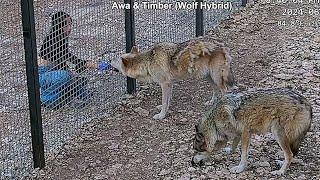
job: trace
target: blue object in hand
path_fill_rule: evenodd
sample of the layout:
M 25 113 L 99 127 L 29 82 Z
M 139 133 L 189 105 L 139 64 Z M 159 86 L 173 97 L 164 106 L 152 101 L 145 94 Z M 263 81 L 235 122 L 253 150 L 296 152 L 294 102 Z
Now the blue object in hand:
M 106 62 L 102 62 L 98 64 L 98 70 L 104 71 L 105 70 L 110 70 L 112 67 L 110 63 Z

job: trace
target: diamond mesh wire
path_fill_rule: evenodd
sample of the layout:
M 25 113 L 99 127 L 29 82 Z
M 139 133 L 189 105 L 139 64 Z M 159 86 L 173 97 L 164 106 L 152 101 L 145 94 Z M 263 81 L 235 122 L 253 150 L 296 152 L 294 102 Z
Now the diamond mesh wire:
M 135 10 L 136 44 L 143 49 L 150 47 L 155 43 L 162 42 L 182 42 L 187 40 L 195 36 L 195 9 L 186 10 L 188 9 L 181 9 L 177 10 L 173 9 L 164 10 L 158 9 L 149 9 L 143 8 L 142 3 L 146 1 L 139 0 L 138 2 L 141 8 Z M 151 0 L 150 3 L 156 3 L 158 2 L 170 4 L 174 4 L 177 2 L 191 2 L 186 0 L 181 1 L 171 0 L 165 0 L 157 1 Z
M 5 1 L 1 0 L 0 5 L 0 69 L 0 179 L 12 179 L 26 173 L 28 169 L 32 168 L 31 149 L 31 144 L 28 103 L 27 93 L 26 72 L 24 57 L 24 48 L 21 23 L 21 15 L 20 0 Z
M 125 92 L 125 79 L 122 75 L 111 73 L 107 70 L 105 71 L 97 70 L 97 66 L 102 62 L 110 62 L 113 58 L 117 58 L 125 49 L 124 18 L 124 10 L 119 10 L 111 9 L 112 5 L 110 1 L 97 0 L 93 1 L 83 0 L 78 0 L 66 1 L 61 0 L 57 1 L 38 1 L 39 8 L 35 9 L 38 51 L 41 59 L 46 63 L 49 61 L 49 66 L 40 66 L 39 68 L 48 68 L 44 75 L 40 75 L 40 85 L 42 76 L 44 84 L 48 83 L 51 87 L 47 87 L 44 85 L 41 89 L 41 95 L 55 100 L 53 101 L 44 101 L 42 110 L 42 114 L 46 157 L 49 157 L 56 152 L 66 140 L 76 133 L 83 124 L 95 118 L 102 118 L 110 114 L 115 103 L 119 100 L 119 96 Z M 58 24 L 54 24 L 52 19 L 54 14 L 65 11 L 71 19 L 66 21 L 57 19 Z M 50 96 L 52 92 L 60 97 L 56 99 Z M 48 37 L 50 42 L 45 47 L 43 45 Z M 71 34 L 66 37 L 66 33 L 71 30 Z M 52 33 L 52 29 L 56 29 L 57 33 Z M 53 56 L 49 54 L 52 53 L 61 55 Z M 93 68 L 88 67 L 88 64 L 93 64 Z M 63 38 L 58 38 L 61 33 Z M 49 51 L 43 50 L 47 48 Z M 42 49 L 44 53 L 40 53 Z
M 84 68 L 76 73 L 75 69 L 81 69 L 81 61 L 89 61 L 96 65 L 102 62 L 109 62 L 124 52 L 125 48 L 124 19 L 124 11 L 111 9 L 111 2 L 100 0 L 75 0 L 71 1 L 57 0 L 47 0 L 45 1 L 34 1 L 34 5 L 39 65 L 39 79 L 41 84 L 42 116 L 46 159 L 50 158 L 57 151 L 66 140 L 76 133 L 83 124 L 95 118 L 102 118 L 111 113 L 116 102 L 125 91 L 125 77 L 119 74 L 112 74 L 108 71 L 100 71 L 95 68 Z M 32 170 L 33 163 L 32 157 L 27 88 L 21 19 L 20 0 L 1 1 L 0 22 L 0 57 L 1 61 L 0 70 L 0 129 L 0 179 L 15 179 L 24 176 Z M 71 33 L 68 37 L 68 46 L 63 38 L 57 38 L 65 28 L 69 28 L 63 20 L 52 27 L 52 15 L 59 11 L 68 12 L 72 20 Z M 41 48 L 47 36 L 51 43 L 43 46 L 43 54 Z M 56 30 L 49 35 L 51 29 Z M 54 97 L 58 95 L 58 100 Z
M 230 10 L 218 8 L 216 9 L 206 9 L 202 12 L 204 12 L 204 32 L 206 35 L 206 31 L 207 32 L 218 25 L 222 20 L 227 19 L 231 13 L 231 12 L 238 11 L 241 5 L 242 1 L 243 0 L 204 0 L 204 2 L 209 3 L 224 4 L 222 3 L 230 2 L 232 5 L 232 9 Z
M 83 124 L 95 118 L 102 118 L 110 113 L 119 97 L 125 90 L 125 77 L 118 74 L 111 74 L 107 71 L 100 71 L 95 68 L 84 68 L 86 61 L 96 65 L 103 61 L 110 61 L 114 58 L 118 58 L 125 50 L 124 14 L 124 10 L 111 9 L 113 2 L 124 2 L 120 0 L 110 1 L 98 0 L 34 0 L 38 56 L 41 87 L 41 95 L 43 103 L 42 110 L 42 116 L 46 159 L 51 158 L 66 140 L 75 134 Z M 32 169 L 32 162 L 31 143 L 25 65 L 21 23 L 20 0 L 5 1 L 0 0 L 0 61 L 0 129 L 0 179 L 13 179 L 23 176 Z M 135 12 L 136 36 L 136 43 L 140 48 L 145 49 L 158 42 L 182 42 L 195 36 L 195 9 L 164 10 L 138 9 Z M 211 10 L 204 10 L 204 16 L 205 32 L 216 25 L 220 20 L 228 16 L 229 12 L 222 13 Z M 52 16 L 59 11 L 66 12 L 72 20 L 72 24 L 63 18 L 52 26 Z M 48 35 L 52 42 L 44 46 L 41 54 L 41 48 Z M 58 36 L 70 30 L 67 40 Z M 163 0 L 159 2 L 175 3 L 179 1 L 171 0 Z M 56 31 L 49 35 L 52 28 Z M 44 96 L 51 101 L 44 101 Z M 60 56 L 51 55 L 61 53 Z M 186 0 L 182 2 L 191 2 Z

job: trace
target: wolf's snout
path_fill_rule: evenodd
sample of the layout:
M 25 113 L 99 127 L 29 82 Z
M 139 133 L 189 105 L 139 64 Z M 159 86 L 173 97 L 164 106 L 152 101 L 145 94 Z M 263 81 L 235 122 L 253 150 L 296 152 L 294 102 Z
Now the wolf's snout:
M 118 61 L 116 60 L 112 60 L 110 63 L 112 67 L 112 70 L 118 72 L 120 71 L 120 66 Z
M 119 70 L 117 68 L 113 67 L 112 66 L 112 71 L 119 72 Z

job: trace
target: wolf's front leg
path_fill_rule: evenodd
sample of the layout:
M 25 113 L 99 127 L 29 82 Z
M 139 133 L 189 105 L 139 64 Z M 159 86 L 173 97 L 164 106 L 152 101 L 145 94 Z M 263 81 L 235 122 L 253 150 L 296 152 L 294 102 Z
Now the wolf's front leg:
M 200 166 L 204 164 L 204 163 L 209 157 L 209 153 L 207 152 L 201 152 L 197 154 L 193 157 L 192 161 L 192 165 L 200 165 Z
M 232 145 L 232 152 L 235 152 L 239 143 L 241 138 L 239 137 L 241 136 L 237 136 L 235 137 L 234 137 Z
M 156 119 L 163 119 L 166 115 L 167 112 L 169 108 L 171 98 L 172 94 L 172 90 L 173 84 L 171 83 L 161 83 L 160 86 L 161 84 L 162 94 L 162 100 L 161 111 L 160 113 L 155 115 L 153 118 Z
M 234 137 L 232 145 L 232 148 L 228 147 L 224 148 L 224 151 L 229 154 L 234 153 L 235 152 L 238 145 L 240 141 L 240 137 L 236 136 L 237 137 Z
M 236 166 L 230 169 L 230 172 L 235 173 L 239 173 L 243 172 L 246 168 L 248 163 L 247 161 L 249 148 L 250 140 L 250 134 L 249 130 L 244 130 L 241 137 L 241 160 L 238 166 Z

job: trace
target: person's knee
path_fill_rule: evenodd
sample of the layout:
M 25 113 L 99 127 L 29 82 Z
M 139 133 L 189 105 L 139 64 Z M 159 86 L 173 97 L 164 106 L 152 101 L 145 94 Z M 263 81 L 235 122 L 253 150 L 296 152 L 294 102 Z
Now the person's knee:
M 55 73 L 56 78 L 55 76 L 55 78 L 61 81 L 67 81 L 71 79 L 72 78 L 72 74 L 68 71 L 64 70 L 56 70 Z

